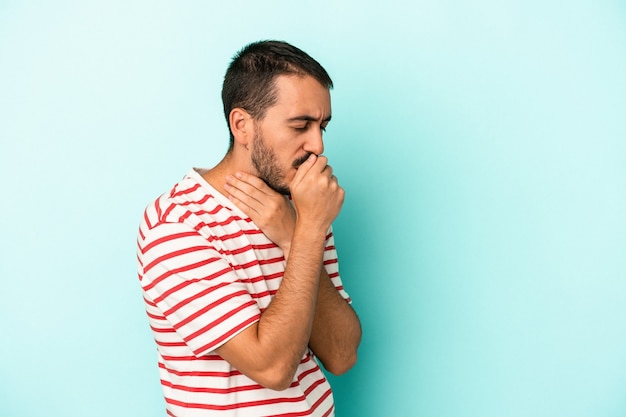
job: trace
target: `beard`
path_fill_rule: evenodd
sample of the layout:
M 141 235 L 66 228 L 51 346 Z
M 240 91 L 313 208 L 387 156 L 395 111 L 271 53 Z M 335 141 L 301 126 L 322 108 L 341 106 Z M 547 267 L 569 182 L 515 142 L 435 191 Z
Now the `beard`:
M 285 171 L 281 168 L 276 155 L 272 149 L 266 144 L 261 133 L 257 131 L 252 148 L 251 157 L 251 161 L 257 172 L 258 177 L 264 181 L 268 186 L 278 193 L 289 196 L 291 194 L 289 187 L 285 182 Z M 292 162 L 292 167 L 297 168 L 308 159 L 311 153 L 306 154 Z
M 256 131 L 251 154 L 251 161 L 257 172 L 258 177 L 264 181 L 270 188 L 279 193 L 285 195 L 290 195 L 289 187 L 284 183 L 284 173 L 278 162 L 278 158 L 274 152 L 265 142 L 261 133 Z

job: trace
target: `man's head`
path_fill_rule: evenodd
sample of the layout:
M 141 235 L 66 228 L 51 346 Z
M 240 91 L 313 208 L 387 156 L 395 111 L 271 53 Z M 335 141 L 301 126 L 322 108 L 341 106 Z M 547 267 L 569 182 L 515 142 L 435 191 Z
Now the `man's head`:
M 283 42 L 267 41 L 250 44 L 236 55 L 226 74 L 222 93 L 225 113 L 231 134 L 229 152 L 233 152 L 248 161 L 250 172 L 262 179 L 273 189 L 284 194 L 289 194 L 289 185 L 298 167 L 311 154 L 321 154 L 323 150 L 322 134 L 331 118 L 330 97 L 331 79 L 321 65 L 303 51 Z
M 266 109 L 274 104 L 277 98 L 277 91 L 275 83 L 278 76 L 287 75 L 311 76 L 328 89 L 332 89 L 333 83 L 325 69 L 315 60 L 303 51 L 285 42 L 279 41 L 260 41 L 249 44 L 238 52 L 234 57 L 225 74 L 222 91 L 222 98 L 225 116 L 230 129 L 229 115 L 234 108 L 242 108 L 258 121 L 264 118 Z M 232 148 L 234 139 L 231 131 L 230 136 L 230 148 Z

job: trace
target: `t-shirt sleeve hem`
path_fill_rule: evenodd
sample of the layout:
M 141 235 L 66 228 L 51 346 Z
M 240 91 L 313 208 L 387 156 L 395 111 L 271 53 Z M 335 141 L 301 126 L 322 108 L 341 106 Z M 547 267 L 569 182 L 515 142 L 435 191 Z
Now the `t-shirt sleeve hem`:
M 195 355 L 199 357 L 211 354 L 216 350 L 234 338 L 248 328 L 256 323 L 260 321 L 261 316 L 258 312 L 255 314 L 251 315 L 248 319 L 243 321 L 237 326 L 236 326 L 226 333 L 221 335 L 221 336 L 207 344 L 203 346 L 193 350 Z

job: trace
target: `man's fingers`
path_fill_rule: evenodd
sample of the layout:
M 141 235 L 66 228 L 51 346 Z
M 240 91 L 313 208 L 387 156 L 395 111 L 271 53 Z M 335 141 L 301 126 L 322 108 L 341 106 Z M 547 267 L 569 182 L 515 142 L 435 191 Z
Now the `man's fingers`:
M 256 176 L 238 171 L 235 175 L 227 175 L 224 187 L 229 194 L 228 198 L 247 215 L 255 221 L 262 221 L 263 216 L 279 211 L 280 205 L 284 202 L 282 197 L 269 187 L 266 183 Z
M 297 170 L 293 180 L 294 184 L 299 183 L 303 178 L 311 169 L 316 163 L 319 157 L 312 153 L 307 160 L 303 162 Z
M 226 178 L 226 185 L 233 187 L 237 189 L 251 197 L 254 197 L 255 193 L 262 192 L 257 185 L 254 185 L 252 180 L 246 177 L 246 180 L 243 179 L 244 177 L 242 173 L 237 173 L 235 176 L 229 175 Z
M 231 185 L 245 187 L 241 190 L 253 196 L 256 191 L 262 192 L 266 194 L 272 194 L 272 191 L 263 180 L 253 175 L 243 172 L 237 172 L 234 177 L 229 175 L 227 178 L 228 183 L 230 178 Z
M 241 181 L 237 182 L 232 180 L 229 182 L 227 178 L 227 183 L 223 186 L 229 194 L 229 199 L 235 203 L 241 210 L 252 218 L 250 210 L 258 212 L 263 204 L 251 194 L 254 194 L 249 185 Z M 248 191 L 244 190 L 248 187 Z
M 243 173 L 238 173 L 234 176 L 227 176 L 225 187 L 230 193 L 234 190 L 238 191 L 237 197 L 251 205 L 257 205 L 262 206 L 267 199 L 271 197 L 274 192 L 260 179 L 252 175 Z
M 328 162 L 328 158 L 324 156 L 321 155 L 317 157 L 315 164 L 315 166 L 318 170 L 319 168 L 319 172 L 323 172 L 329 167 Z

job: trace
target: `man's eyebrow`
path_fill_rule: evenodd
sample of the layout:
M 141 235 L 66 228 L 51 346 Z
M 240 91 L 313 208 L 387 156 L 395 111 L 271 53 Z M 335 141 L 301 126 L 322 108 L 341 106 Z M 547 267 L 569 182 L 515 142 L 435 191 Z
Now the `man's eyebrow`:
M 318 119 L 312 116 L 308 115 L 300 115 L 302 116 L 298 116 L 291 118 L 288 119 L 288 122 L 294 122 L 301 121 L 314 122 L 318 120 Z M 330 122 L 332 116 L 330 114 L 329 116 L 322 120 L 322 122 Z

